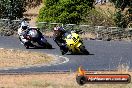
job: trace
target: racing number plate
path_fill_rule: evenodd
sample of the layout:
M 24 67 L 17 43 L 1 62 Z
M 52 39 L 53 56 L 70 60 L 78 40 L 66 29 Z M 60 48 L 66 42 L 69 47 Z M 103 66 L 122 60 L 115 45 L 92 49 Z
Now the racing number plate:
M 72 37 L 73 41 L 76 43 L 78 40 L 74 37 Z

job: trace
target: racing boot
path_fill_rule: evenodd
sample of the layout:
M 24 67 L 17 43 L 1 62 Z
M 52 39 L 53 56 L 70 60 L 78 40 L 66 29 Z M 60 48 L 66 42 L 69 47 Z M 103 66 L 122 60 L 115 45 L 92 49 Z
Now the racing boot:
M 34 47 L 35 49 L 35 46 L 29 41 L 27 42 L 25 42 L 24 45 L 26 48 L 27 49 L 29 49 L 29 47 Z

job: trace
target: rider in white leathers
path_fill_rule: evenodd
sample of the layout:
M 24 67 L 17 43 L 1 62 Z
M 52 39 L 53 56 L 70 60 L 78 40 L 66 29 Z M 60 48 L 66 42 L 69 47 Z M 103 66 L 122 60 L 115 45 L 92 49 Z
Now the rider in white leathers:
M 29 27 L 28 23 L 24 20 L 21 22 L 21 26 L 18 30 L 19 40 L 20 38 L 21 43 L 25 45 L 26 47 L 26 43 L 30 41 L 26 39 L 26 36 L 28 32 Z

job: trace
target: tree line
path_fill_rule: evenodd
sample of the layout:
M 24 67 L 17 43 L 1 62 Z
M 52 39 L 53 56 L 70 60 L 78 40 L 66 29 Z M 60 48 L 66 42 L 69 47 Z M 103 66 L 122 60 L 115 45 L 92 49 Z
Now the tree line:
M 0 18 L 7 18 L 12 20 L 13 19 L 18 19 L 23 17 L 23 13 L 25 12 L 27 8 L 30 8 L 35 7 L 41 4 L 42 2 L 42 0 L 0 0 Z
M 23 13 L 25 12 L 27 7 L 35 7 L 39 5 L 39 4 L 43 2 L 43 9 L 42 7 L 39 13 L 38 20 L 39 21 L 55 22 L 67 24 L 68 23 L 80 24 L 80 22 L 85 21 L 84 14 L 85 16 L 90 13 L 89 11 L 93 9 L 94 9 L 95 0 L 0 0 L 0 18 L 8 18 L 12 20 L 13 19 L 18 19 L 23 17 Z M 113 3 L 114 3 L 116 9 L 117 9 L 115 14 L 114 16 L 114 20 L 117 26 L 122 27 L 127 27 L 127 26 L 132 20 L 132 15 L 129 14 L 132 14 L 132 1 L 130 0 L 109 0 Z M 128 8 L 126 11 L 125 8 Z

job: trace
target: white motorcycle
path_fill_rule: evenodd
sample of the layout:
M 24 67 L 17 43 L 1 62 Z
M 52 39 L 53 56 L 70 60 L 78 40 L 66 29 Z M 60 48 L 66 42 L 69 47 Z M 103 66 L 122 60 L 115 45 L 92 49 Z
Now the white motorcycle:
M 37 47 L 41 48 L 52 49 L 52 45 L 49 43 L 48 42 L 44 37 L 41 32 L 40 32 L 38 28 L 31 28 L 27 29 L 30 31 L 27 32 L 26 39 L 30 41 L 29 42 L 28 41 L 25 47 L 27 48 L 27 49 L 31 47 L 34 47 L 39 48 Z

